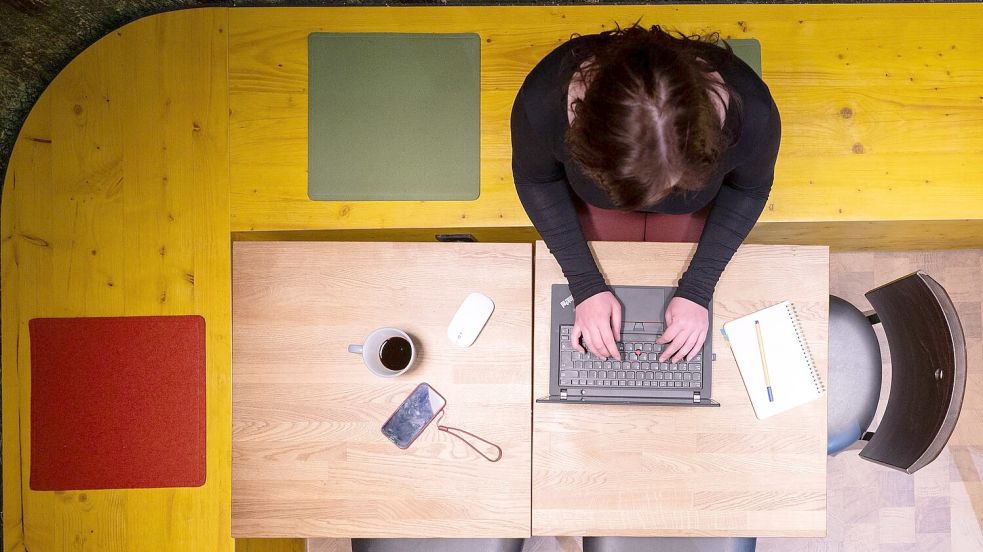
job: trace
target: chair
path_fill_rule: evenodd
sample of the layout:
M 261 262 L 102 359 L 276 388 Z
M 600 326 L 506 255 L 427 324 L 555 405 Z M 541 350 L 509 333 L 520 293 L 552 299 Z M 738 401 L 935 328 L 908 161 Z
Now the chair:
M 756 538 L 664 537 L 583 537 L 583 552 L 754 552 L 756 545 Z
M 865 314 L 838 297 L 830 296 L 829 329 L 828 452 L 833 455 L 859 441 L 868 441 L 859 454 L 862 458 L 912 474 L 936 458 L 953 432 L 962 404 L 966 382 L 967 356 L 963 331 L 952 302 L 940 284 L 923 272 L 919 271 L 874 289 L 865 294 L 874 310 Z M 876 409 L 881 385 L 881 357 L 876 337 L 871 326 L 878 323 L 883 327 L 891 353 L 892 381 L 886 410 L 875 433 L 868 431 Z
M 426 538 L 417 539 L 411 538 L 400 539 L 372 538 L 370 539 L 352 539 L 352 552 L 521 552 L 524 540 L 520 538 L 491 538 L 487 539 L 473 538 L 434 538 L 430 539 Z
M 943 288 L 924 272 L 917 272 L 869 291 L 866 296 L 875 310 L 866 314 L 841 298 L 829 296 L 828 454 L 834 454 L 859 441 L 868 441 L 860 454 L 865 459 L 911 473 L 923 467 L 936 458 L 952 434 L 961 408 L 966 382 L 966 352 L 964 334 L 953 304 Z M 755 538 L 658 538 L 584 537 L 584 552 L 752 552 L 756 545 Z M 872 324 L 882 324 L 890 348 L 892 363 L 892 383 L 887 407 L 876 433 L 869 432 L 880 394 L 882 365 L 879 346 Z

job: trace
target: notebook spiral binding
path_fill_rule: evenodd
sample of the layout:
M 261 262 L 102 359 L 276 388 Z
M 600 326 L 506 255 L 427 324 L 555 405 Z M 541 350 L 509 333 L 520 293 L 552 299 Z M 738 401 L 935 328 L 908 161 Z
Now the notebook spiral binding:
M 806 360 L 818 392 L 823 394 L 826 390 L 825 386 L 819 374 L 811 353 L 809 346 L 804 336 L 804 331 L 794 306 L 791 302 L 786 306 L 794 326 L 800 347 Z

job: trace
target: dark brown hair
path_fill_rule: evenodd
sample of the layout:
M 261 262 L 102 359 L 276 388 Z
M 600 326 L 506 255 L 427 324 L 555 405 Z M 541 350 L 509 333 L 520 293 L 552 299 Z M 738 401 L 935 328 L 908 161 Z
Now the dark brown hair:
M 571 104 L 575 117 L 566 135 L 566 144 L 572 158 L 586 174 L 594 179 L 616 207 L 631 210 L 655 204 L 674 191 L 696 191 L 702 188 L 713 173 L 730 141 L 709 94 L 721 96 L 718 82 L 709 76 L 732 53 L 729 48 L 717 48 L 718 35 L 699 36 L 665 31 L 658 26 L 646 29 L 636 24 L 603 33 L 582 59 L 587 61 L 575 72 L 574 79 L 580 79 L 586 86 L 584 97 Z M 732 102 L 739 101 L 735 93 L 724 83 Z

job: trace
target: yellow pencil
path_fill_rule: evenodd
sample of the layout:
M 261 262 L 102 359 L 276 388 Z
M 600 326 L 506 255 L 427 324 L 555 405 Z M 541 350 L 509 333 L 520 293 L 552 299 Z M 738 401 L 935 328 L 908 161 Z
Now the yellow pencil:
M 769 402 L 774 402 L 773 397 L 773 393 L 771 385 L 764 344 L 760 323 L 756 319 L 755 326 L 761 359 Z

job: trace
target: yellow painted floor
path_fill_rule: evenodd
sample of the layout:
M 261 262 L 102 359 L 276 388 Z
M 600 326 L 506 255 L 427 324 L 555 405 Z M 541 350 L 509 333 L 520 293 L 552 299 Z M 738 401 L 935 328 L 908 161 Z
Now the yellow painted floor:
M 718 29 L 726 36 L 758 38 L 762 44 L 764 74 L 783 112 L 784 136 L 773 196 L 756 232 L 763 240 L 842 241 L 856 244 L 858 234 L 878 247 L 920 241 L 920 246 L 970 244 L 980 239 L 983 150 L 981 139 L 983 4 L 890 5 L 729 5 L 455 8 L 204 9 L 166 13 L 138 21 L 104 37 L 65 68 L 41 97 L 20 132 L 6 176 L 0 215 L 0 305 L 2 309 L 4 550 L 61 551 L 233 550 L 230 534 L 230 239 L 255 230 L 366 230 L 374 239 L 387 238 L 378 228 L 459 228 L 528 235 L 528 224 L 513 191 L 509 169 L 508 110 L 523 76 L 545 52 L 575 32 L 588 33 L 639 18 L 689 30 Z M 27 321 L 38 316 L 138 315 L 202 314 L 207 323 L 207 481 L 203 488 L 39 493 L 28 490 L 30 365 Z M 477 202 L 346 203 L 306 201 L 306 62 L 302 39 L 311 30 L 368 31 L 478 32 L 482 37 L 482 196 Z M 240 543 L 239 550 L 267 550 L 268 543 Z M 287 542 L 280 549 L 296 550 L 303 543 Z

